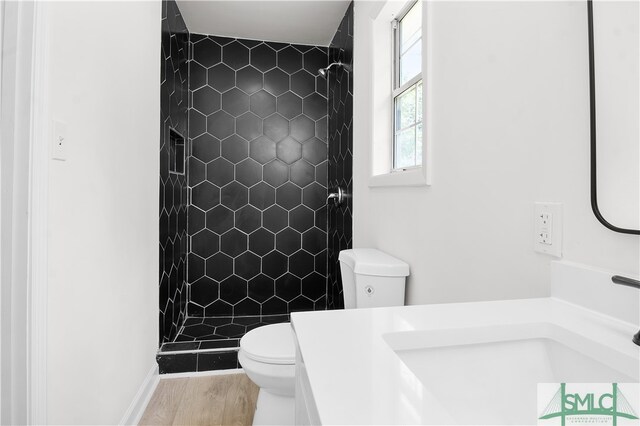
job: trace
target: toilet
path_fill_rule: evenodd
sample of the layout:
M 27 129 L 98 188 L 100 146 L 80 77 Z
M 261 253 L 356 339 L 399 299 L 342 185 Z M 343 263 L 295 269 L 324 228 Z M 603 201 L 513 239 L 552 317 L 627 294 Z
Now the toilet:
M 247 375 L 260 388 L 253 425 L 293 425 L 295 416 L 295 347 L 293 331 L 289 322 L 263 326 L 250 331 L 241 338 L 238 360 Z M 376 249 L 351 249 L 340 251 L 339 256 L 345 309 L 358 308 L 366 308 L 404 305 L 405 282 L 409 272 L 409 265 L 404 262 Z

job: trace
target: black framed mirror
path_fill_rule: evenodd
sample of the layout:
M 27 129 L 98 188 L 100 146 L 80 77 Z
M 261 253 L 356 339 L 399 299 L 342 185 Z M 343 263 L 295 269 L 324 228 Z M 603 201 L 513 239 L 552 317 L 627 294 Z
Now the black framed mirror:
M 594 215 L 606 228 L 619 233 L 640 235 L 640 202 L 639 151 L 640 139 L 638 122 L 640 113 L 638 106 L 638 2 L 597 2 L 597 26 L 594 31 L 594 4 L 592 0 L 587 0 L 589 59 L 590 129 L 590 170 L 591 204 Z M 596 115 L 596 93 L 600 102 L 601 118 Z M 597 75 L 595 49 L 598 49 Z

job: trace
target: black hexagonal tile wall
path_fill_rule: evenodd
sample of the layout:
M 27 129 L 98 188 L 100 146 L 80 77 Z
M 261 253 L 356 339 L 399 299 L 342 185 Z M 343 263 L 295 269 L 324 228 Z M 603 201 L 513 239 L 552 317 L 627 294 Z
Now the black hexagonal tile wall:
M 193 138 L 206 132 L 207 118 L 204 114 L 195 109 L 191 109 L 189 112 L 190 131 Z
M 264 134 L 272 140 L 278 142 L 284 139 L 289 133 L 289 122 L 285 118 L 278 114 L 274 114 L 264 120 Z
M 262 120 L 257 116 L 251 112 L 247 112 L 236 119 L 236 132 L 241 136 L 248 141 L 255 139 L 262 135 Z
M 263 42 L 258 40 L 242 39 L 238 39 L 238 43 L 239 42 L 245 46 L 250 49 L 262 43 Z
M 277 112 L 286 118 L 291 119 L 297 116 L 302 113 L 302 98 L 291 92 L 287 92 L 277 97 Z
M 219 205 L 206 212 L 206 227 L 219 235 L 224 233 L 231 229 L 234 225 L 234 212 L 228 208 L 222 205 Z
M 250 142 L 250 157 L 255 160 L 261 163 L 266 163 L 275 158 L 276 152 L 276 143 L 264 135 Z
M 274 251 L 263 257 L 262 262 L 262 272 L 266 275 L 274 279 L 279 277 L 285 273 L 288 269 L 288 260 L 286 256 L 276 251 Z
M 247 66 L 237 71 L 236 78 L 237 86 L 243 91 L 248 94 L 252 94 L 262 89 L 263 85 L 263 74 L 255 68 L 250 66 Z
M 207 131 L 211 134 L 219 139 L 223 139 L 233 134 L 234 130 L 234 118 L 228 113 L 224 111 L 218 111 L 213 114 L 207 117 Z
M 301 279 L 292 274 L 288 273 L 276 279 L 276 295 L 286 301 L 290 301 L 301 294 Z
M 260 274 L 249 280 L 248 285 L 248 296 L 252 299 L 258 302 L 263 302 L 267 300 L 275 294 L 275 283 L 273 279 L 263 274 Z
M 327 130 L 327 86 L 316 81 L 317 69 L 328 64 L 327 48 L 321 48 L 206 36 L 192 36 L 194 78 L 190 82 L 193 115 L 189 182 L 192 206 L 189 210 L 190 259 L 195 263 L 189 277 L 193 297 L 189 308 L 193 315 L 265 315 L 286 313 L 291 310 L 324 309 L 326 289 L 319 278 L 325 273 L 321 258 L 328 251 L 319 244 L 327 236 L 321 219 L 327 217 L 326 210 L 318 207 L 320 194 L 326 194 L 327 162 L 326 134 Z M 181 196 L 172 183 L 162 197 L 168 201 Z M 168 214 L 166 223 L 177 223 L 177 214 L 172 220 Z M 224 333 L 231 334 L 239 332 L 230 328 Z M 205 46 L 212 46 L 212 52 L 206 51 Z M 303 278 L 309 288 L 305 293 Z
M 249 236 L 249 251 L 257 254 L 258 255 L 263 256 L 271 251 L 275 248 L 275 235 L 269 231 L 264 228 L 260 228 L 254 232 Z
M 276 54 L 275 50 L 270 47 L 266 44 L 261 44 L 251 49 L 250 56 L 250 63 L 256 68 L 261 71 L 268 71 L 276 66 Z
M 250 102 L 250 108 L 253 113 L 262 118 L 265 118 L 276 112 L 276 99 L 274 96 L 263 90 L 251 95 Z
M 207 166 L 207 180 L 211 182 L 219 187 L 223 186 L 229 183 L 233 180 L 234 176 L 233 164 L 226 159 L 222 158 L 218 158 L 211 162 Z
M 280 50 L 277 55 L 278 63 L 278 67 L 282 69 L 285 72 L 291 74 L 302 68 L 302 54 L 297 49 L 292 46 L 289 46 L 284 49 Z
M 270 231 L 275 233 L 280 231 L 286 227 L 288 222 L 287 211 L 281 207 L 276 205 L 277 206 L 272 206 L 265 210 L 263 214 L 263 226 Z
M 220 298 L 232 304 L 236 303 L 243 299 L 247 296 L 247 282 L 244 280 L 236 276 L 230 276 L 222 281 L 220 284 Z
M 249 49 L 245 46 L 237 41 L 234 41 L 229 44 L 223 47 L 223 62 L 230 67 L 237 70 L 243 67 L 249 63 Z
M 351 131 L 352 122 L 353 100 L 352 92 L 353 82 L 351 72 L 346 70 L 352 67 L 353 47 L 352 26 L 353 20 L 353 4 L 351 4 L 346 13 L 331 44 L 330 51 L 329 63 L 341 60 L 348 64 L 339 79 L 329 79 L 328 94 L 329 120 L 320 119 L 317 123 L 322 123 L 329 131 L 320 135 L 328 134 L 328 155 L 329 160 L 328 188 L 333 189 L 340 185 L 344 187 L 348 193 L 352 193 L 352 154 L 353 147 Z M 338 253 L 342 250 L 351 248 L 352 240 L 351 230 L 352 212 L 352 203 L 348 202 L 339 209 L 330 209 L 328 216 L 328 247 L 327 262 L 328 290 L 326 296 L 327 307 L 333 309 L 343 307 L 342 284 L 338 266 Z M 310 238 L 317 233 L 311 232 L 306 239 L 306 245 L 319 247 L 318 238 Z M 307 103 L 306 110 L 310 111 L 311 104 Z M 316 135 L 317 138 L 324 141 L 323 137 Z M 303 247 L 305 244 L 305 239 L 303 235 Z
M 326 289 L 321 288 L 326 284 L 326 277 L 316 272 L 315 272 L 307 276 L 302 279 L 302 294 L 312 300 L 316 300 L 326 294 Z
M 297 231 L 291 228 L 286 228 L 277 234 L 276 235 L 276 249 L 283 254 L 290 255 L 297 251 L 301 246 L 301 234 Z
M 290 135 L 295 139 L 300 142 L 306 141 L 314 136 L 315 132 L 315 123 L 310 119 L 304 115 L 300 115 L 292 120 L 290 124 Z
M 242 252 L 246 251 L 247 247 L 247 235 L 235 229 L 232 229 L 226 233 L 221 236 L 220 248 L 222 252 L 232 257 L 238 256 Z
M 221 108 L 221 98 L 220 93 L 208 86 L 205 86 L 193 92 L 193 108 L 202 113 L 206 115 L 213 113 Z
M 303 278 L 308 275 L 314 271 L 314 257 L 310 254 L 303 250 L 299 250 L 292 255 L 289 259 L 289 271 L 299 278 Z
M 264 74 L 264 86 L 265 90 L 274 95 L 277 96 L 282 94 L 289 90 L 289 75 L 283 71 L 277 68 L 269 71 Z
M 262 180 L 262 166 L 257 162 L 250 158 L 248 158 L 236 165 L 236 179 L 245 186 L 250 187 L 254 185 Z
M 288 137 L 283 140 L 279 142 L 276 147 L 276 154 L 278 158 L 286 163 L 290 164 L 298 160 L 302 157 L 302 147 L 300 143 L 291 137 Z
M 325 205 L 327 194 L 326 189 L 320 185 L 314 182 L 314 183 L 304 188 L 303 193 L 303 201 L 305 205 L 315 210 Z
M 215 281 L 207 277 L 203 277 L 190 285 L 191 301 L 201 306 L 205 307 L 214 302 L 218 297 L 218 292 L 219 286 Z
M 217 252 L 219 248 L 219 237 L 211 231 L 204 229 L 191 237 L 191 248 L 193 252 L 201 257 L 206 258 L 211 256 Z
M 220 192 L 219 188 L 215 186 L 208 182 L 203 182 L 192 188 L 191 193 L 191 203 L 195 206 L 205 211 L 208 210 L 218 204 L 220 200 Z
M 188 160 L 188 182 L 189 186 L 194 186 L 205 180 L 206 176 L 206 167 L 204 163 L 195 157 L 190 157 Z
M 304 187 L 310 183 L 314 182 L 315 176 L 315 168 L 305 160 L 299 160 L 290 166 L 291 174 L 291 181 L 300 187 Z
M 207 69 L 203 66 L 192 60 L 190 64 L 189 79 L 189 83 L 191 90 L 195 90 L 206 85 L 207 81 Z
M 205 133 L 192 140 L 192 155 L 196 158 L 205 163 L 206 163 L 220 156 L 220 141 L 209 134 Z
M 248 203 L 248 189 L 236 181 L 235 181 L 221 188 L 221 195 L 220 202 L 224 205 L 233 210 L 236 210 L 244 206 Z
M 304 159 L 308 161 L 312 164 L 316 165 L 326 160 L 327 156 L 327 145 L 323 142 L 316 138 L 312 138 L 303 144 L 302 153 Z
M 249 95 L 237 88 L 233 88 L 226 92 L 222 96 L 222 107 L 224 111 L 236 117 L 248 111 L 249 109 Z M 194 99 L 194 107 L 195 105 L 195 97 Z
M 326 109 L 327 101 L 324 97 L 316 93 L 314 93 L 304 98 L 303 103 L 303 111 L 305 115 L 309 116 L 312 120 L 317 120 L 326 115 Z
M 220 92 L 223 92 L 235 86 L 235 72 L 231 68 L 224 64 L 219 64 L 208 70 L 207 81 L 208 85 Z
M 261 223 L 261 211 L 250 205 L 246 205 L 240 209 L 235 213 L 235 227 L 248 234 L 256 230 L 260 227 Z
M 306 96 L 314 92 L 315 90 L 315 77 L 306 71 L 301 70 L 291 75 L 291 90 L 296 94 L 304 98 Z
M 206 264 L 206 275 L 212 278 L 217 281 L 221 281 L 231 275 L 233 271 L 233 259 L 224 253 L 218 253 L 207 259 Z
M 276 296 L 275 296 L 262 303 L 262 312 L 288 312 L 288 307 L 286 302 Z
M 303 295 L 301 295 L 293 299 L 289 304 L 289 308 L 290 312 L 294 312 L 309 311 L 314 309 L 314 302 Z
M 272 187 L 277 187 L 285 183 L 289 178 L 289 169 L 286 164 L 279 160 L 274 160 L 264 165 L 263 170 L 263 175 L 265 182 L 269 183 Z M 276 151 L 276 147 L 274 142 L 273 149 L 273 157 L 275 157 Z
M 250 188 L 249 199 L 250 204 L 262 210 L 270 206 L 274 203 L 275 199 L 275 189 L 263 182 L 262 182 Z
M 189 219 L 187 232 L 192 235 L 201 230 L 205 228 L 206 215 L 203 211 L 197 208 L 190 208 L 189 211 Z M 160 219 L 161 229 L 167 228 L 163 223 L 163 217 L 166 217 L 166 213 L 163 212 Z M 161 238 L 161 242 L 166 241 L 166 239 Z
M 223 300 L 218 299 L 210 305 L 205 309 L 205 316 L 231 316 L 233 312 L 233 306 Z
M 328 59 L 326 54 L 322 49 L 314 48 L 309 51 L 304 53 L 303 58 L 303 65 L 305 70 L 314 75 L 316 75 L 319 69 L 328 66 Z
M 248 280 L 254 277 L 260 273 L 261 267 L 261 258 L 255 254 L 248 251 L 234 259 L 234 268 L 237 274 L 241 277 Z
M 227 138 L 222 141 L 221 146 L 221 153 L 224 158 L 225 159 L 233 163 L 238 163 L 242 161 L 248 157 L 249 150 L 249 146 L 248 142 L 244 139 L 234 134 Z
M 292 209 L 300 204 L 301 200 L 301 195 L 302 191 L 299 187 L 289 182 L 276 189 L 276 199 L 278 204 L 288 210 Z
M 219 45 L 211 40 L 207 38 L 205 38 L 193 44 L 193 60 L 203 66 L 208 68 L 220 62 L 221 58 L 221 49 Z
M 307 251 L 312 254 L 317 254 L 321 252 L 326 246 L 326 234 L 318 228 L 311 228 L 302 234 L 302 247 Z
M 314 225 L 314 212 L 310 209 L 304 205 L 300 205 L 289 212 L 289 223 L 292 228 L 300 232 L 303 232 L 313 227 Z
M 261 307 L 259 303 L 249 298 L 246 298 L 235 305 L 234 304 L 233 313 L 234 317 L 240 317 L 248 315 L 252 315 L 256 312 L 259 312 Z
M 193 282 L 199 279 L 204 276 L 205 270 L 205 260 L 198 256 L 193 253 L 189 253 L 187 260 L 189 266 L 188 271 L 188 278 L 187 278 L 189 282 Z

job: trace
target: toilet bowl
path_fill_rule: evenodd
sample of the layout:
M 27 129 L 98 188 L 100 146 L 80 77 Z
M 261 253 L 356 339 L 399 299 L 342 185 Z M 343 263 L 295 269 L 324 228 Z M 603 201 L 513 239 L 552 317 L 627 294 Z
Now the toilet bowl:
M 241 338 L 238 359 L 248 377 L 260 388 L 259 394 L 253 421 L 254 425 L 294 425 L 295 363 L 295 352 L 293 332 L 290 323 L 282 323 L 263 326 L 250 331 Z
M 293 425 L 295 421 L 295 344 L 293 331 L 289 323 L 262 326 L 251 331 L 241 338 L 238 360 L 247 375 L 260 388 L 253 425 Z M 341 251 L 339 255 L 343 285 L 344 302 L 345 308 L 360 308 L 404 305 L 405 277 L 409 275 L 409 265 L 376 249 L 353 249 Z

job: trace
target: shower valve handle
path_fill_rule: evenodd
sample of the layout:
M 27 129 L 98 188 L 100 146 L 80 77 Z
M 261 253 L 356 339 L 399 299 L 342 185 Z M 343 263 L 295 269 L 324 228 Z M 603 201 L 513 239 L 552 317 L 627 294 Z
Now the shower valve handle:
M 333 201 L 334 206 L 338 206 L 342 205 L 346 196 L 346 193 L 343 188 L 339 187 L 337 187 L 336 192 L 330 192 L 327 198 L 327 203 L 328 205 L 330 200 L 334 200 Z

